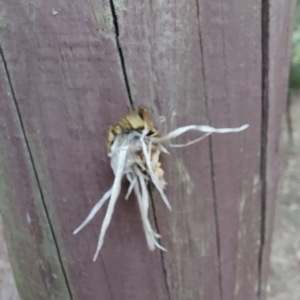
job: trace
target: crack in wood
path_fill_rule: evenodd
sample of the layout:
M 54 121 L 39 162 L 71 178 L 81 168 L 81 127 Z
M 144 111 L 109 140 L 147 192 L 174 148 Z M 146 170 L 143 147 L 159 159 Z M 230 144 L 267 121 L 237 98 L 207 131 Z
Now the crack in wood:
M 106 280 L 107 285 L 109 294 L 111 299 L 114 300 L 115 298 L 113 294 L 112 288 L 111 285 L 105 264 L 102 254 L 102 253 L 100 250 L 99 256 L 104 273 L 103 271 L 103 273 Z M 99 173 L 97 169 L 95 173 L 97 178 L 97 182 L 101 182 L 102 178 Z M 99 232 L 95 230 L 97 229 L 94 227 L 93 226 L 93 231 L 95 234 L 96 241 L 99 237 Z
M 0 56 L 3 62 L 5 75 L 7 79 L 9 88 L 11 93 L 17 114 L 22 133 L 33 171 L 37 184 L 38 189 L 42 202 L 42 203 L 49 226 L 50 230 L 54 243 L 56 249 L 59 262 L 70 298 L 70 300 L 73 300 L 72 292 L 70 286 L 65 268 L 63 264 L 62 256 L 59 247 L 57 239 L 55 233 L 47 207 L 45 200 L 43 191 L 39 177 L 36 167 L 31 149 L 29 143 L 27 135 L 24 124 L 19 106 L 14 88 L 12 82 L 6 59 L 3 50 L 2 46 L 0 44 Z
M 123 53 L 123 49 L 122 49 L 119 37 L 119 29 L 118 18 L 116 13 L 115 6 L 113 0 L 109 0 L 114 25 L 115 29 L 115 34 L 117 47 L 122 69 L 123 76 L 125 83 L 126 88 L 130 106 L 131 110 L 134 111 L 135 109 L 134 103 L 132 97 L 129 81 L 127 72 L 126 68 L 125 59 Z
M 211 172 L 212 186 L 213 207 L 215 223 L 216 231 L 216 241 L 217 249 L 218 263 L 218 267 L 219 287 L 221 300 L 223 299 L 222 279 L 221 262 L 221 247 L 220 243 L 221 243 L 220 239 L 219 220 L 218 210 L 216 193 L 215 180 L 214 165 L 213 152 L 212 139 L 210 135 L 209 137 L 209 151 Z
M 217 256 L 218 260 L 218 275 L 220 299 L 221 300 L 223 299 L 222 278 L 221 265 L 221 254 L 220 235 L 218 215 L 218 211 L 216 193 L 214 167 L 213 151 L 212 140 L 211 136 L 209 136 L 209 148 L 210 168 L 212 184 L 212 188 L 213 206 L 216 235 Z M 198 0 L 196 0 L 196 7 L 198 26 L 198 34 L 201 56 L 202 72 L 203 88 L 206 112 L 207 120 L 208 125 L 211 125 L 209 114 L 208 100 L 206 82 L 206 77 L 204 59 L 203 43 L 202 36 L 200 20 L 200 8 Z
M 261 149 L 260 170 L 261 192 L 261 210 L 260 233 L 260 243 L 258 259 L 258 296 L 260 299 L 262 292 L 262 282 L 263 260 L 263 255 L 265 243 L 266 223 L 266 212 L 267 190 L 267 154 L 268 132 L 268 123 L 269 117 L 268 113 L 269 105 L 268 101 L 269 93 L 269 88 L 268 84 L 269 76 L 269 38 L 270 4 L 269 0 L 262 0 L 261 13 L 261 31 L 262 75 L 262 79 L 261 83 L 262 93 L 262 112 L 261 119 L 262 117 L 261 130 Z
M 159 248 L 160 253 L 161 263 L 164 279 L 164 281 L 167 293 L 168 300 L 171 300 L 170 288 L 168 282 L 166 265 L 165 264 L 164 252 L 160 249 Z M 150 198 L 153 216 L 156 230 L 159 235 L 160 233 L 156 211 L 153 197 L 150 186 L 149 185 L 148 190 Z M 161 244 L 161 239 L 157 239 L 159 240 L 159 244 Z

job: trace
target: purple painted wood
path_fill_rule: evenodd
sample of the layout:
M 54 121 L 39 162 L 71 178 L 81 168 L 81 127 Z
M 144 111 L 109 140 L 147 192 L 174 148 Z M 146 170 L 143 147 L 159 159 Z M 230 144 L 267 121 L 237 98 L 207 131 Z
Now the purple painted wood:
M 96 219 L 76 237 L 71 233 L 84 219 L 94 203 L 110 186 L 113 178 L 106 155 L 105 142 L 108 125 L 116 121 L 127 113 L 126 104 L 128 100 L 117 50 L 114 29 L 109 5 L 104 1 L 97 7 L 97 2 L 74 3 L 69 1 L 49 1 L 41 3 L 28 11 L 19 1 L 6 1 L 7 18 L 12 18 L 13 22 L 7 24 L 5 42 L 3 49 L 31 151 L 49 216 L 57 241 L 63 266 L 71 294 L 70 299 L 119 299 L 153 299 L 166 294 L 159 252 L 150 253 L 147 249 L 138 211 L 136 201 L 119 201 L 114 217 L 105 241 L 105 246 L 96 264 L 92 260 L 104 211 L 99 213 Z M 23 170 L 14 175 L 6 174 L 13 182 L 31 177 Z M 1 117 L 7 125 L 9 132 L 14 129 L 9 127 L 11 116 L 1 111 Z M 18 285 L 21 296 L 30 299 L 37 299 L 26 290 L 22 291 L 22 286 Z M 8 160 L 5 166 L 7 170 L 17 169 L 17 165 L 11 165 Z M 25 203 L 28 196 L 24 195 L 25 200 L 20 196 L 14 200 Z M 12 115 L 16 111 L 12 105 L 6 108 Z M 10 103 L 12 99 L 8 97 L 2 101 Z M 24 151 L 19 150 L 14 156 L 21 155 Z M 8 144 L 6 153 L 10 153 Z M 56 297 L 64 300 L 68 297 Z M 57 280 L 64 281 L 60 276 Z
M 24 300 L 35 299 L 70 299 L 64 276 L 58 256 L 51 230 L 47 223 L 47 218 L 31 162 L 24 139 L 15 105 L 7 78 L 4 62 L 0 58 L 0 108 L 1 112 L 0 123 L 0 140 L 1 144 L 0 159 L 0 209 L 4 225 L 4 231 L 9 252 L 10 260 L 14 272 L 16 283 L 19 289 L 20 295 Z
M 104 1 L 29 1 L 6 0 L 0 26 L 5 29 L 1 37 L 2 49 L 0 116 L 1 133 L 2 207 L 8 242 L 19 291 L 23 299 L 69 299 L 73 300 L 120 299 L 166 299 L 249 300 L 263 298 L 267 275 L 270 238 L 278 168 L 273 169 L 273 163 L 278 157 L 279 116 L 282 112 L 287 79 L 288 14 L 292 1 L 271 6 L 271 12 L 279 18 L 270 22 L 270 41 L 267 36 L 269 10 L 259 0 L 221 1 Z M 171 156 L 165 156 L 163 162 L 168 183 L 167 193 L 173 208 L 172 214 L 167 210 L 157 194 L 153 193 L 153 223 L 162 236 L 162 243 L 169 251 L 165 253 L 148 252 L 135 199 L 119 201 L 101 253 L 96 263 L 91 262 L 105 209 L 76 237 L 71 233 L 85 217 L 97 199 L 110 187 L 113 178 L 106 155 L 105 143 L 108 126 L 116 122 L 128 112 L 128 106 L 149 105 L 161 131 L 166 132 L 179 126 L 193 124 L 210 124 L 217 127 L 239 126 L 249 122 L 250 128 L 239 134 L 216 135 L 188 148 L 172 149 Z M 37 276 L 40 261 L 46 264 L 46 276 Z M 268 114 L 262 114 L 262 106 L 270 100 Z M 272 80 L 270 85 L 262 85 L 262 79 Z M 28 278 L 28 268 L 32 268 L 32 277 Z M 193 138 L 188 133 L 181 141 Z M 160 123 L 160 116 L 165 116 L 166 122 Z
M 210 123 L 214 126 L 238 126 L 247 122 L 251 127 L 242 135 L 227 135 L 213 136 L 211 146 L 211 164 L 214 176 L 214 192 L 216 205 L 219 242 L 220 246 L 220 262 L 223 299 L 255 299 L 258 273 L 257 258 L 258 249 L 260 208 L 260 162 L 259 158 L 260 148 L 261 113 L 261 26 L 260 1 L 223 1 L 200 1 L 201 12 L 200 16 L 203 40 L 203 50 Z
M 219 1 L 188 1 L 178 5 L 174 2 L 150 4 L 145 1 L 134 3 L 128 1 L 125 6 L 129 9 L 121 9 L 117 14 L 120 26 L 120 40 L 125 56 L 126 66 L 130 70 L 129 81 L 132 85 L 134 101 L 145 103 L 144 99 L 152 101 L 152 106 L 157 113 L 172 116 L 166 126 L 170 129 L 180 125 L 211 123 L 214 127 L 239 126 L 248 122 L 251 128 L 239 135 L 219 135 L 187 149 L 171 152 L 175 163 L 168 165 L 168 178 L 172 179 L 168 191 L 175 213 L 180 215 L 178 219 L 171 216 L 165 220 L 163 204 L 158 203 L 156 208 L 160 227 L 163 236 L 173 233 L 166 245 L 175 256 L 165 255 L 166 272 L 172 299 L 219 299 L 221 293 L 224 299 L 255 299 L 257 292 L 256 287 L 258 283 L 258 254 L 259 250 L 261 197 L 260 184 L 261 112 L 261 18 L 259 1 L 246 1 L 223 3 Z M 178 297 L 178 290 L 174 287 L 179 284 L 182 294 Z M 212 284 L 216 285 L 214 289 L 204 289 Z M 136 35 L 132 34 L 132 28 L 138 28 Z M 144 15 L 143 11 L 152 11 Z M 177 184 L 182 180 L 182 186 Z
M 269 63 L 268 66 L 269 70 L 266 87 L 267 94 L 264 100 L 267 104 L 268 112 L 268 116 L 265 122 L 266 138 L 265 143 L 266 156 L 265 165 L 266 169 L 265 196 L 265 207 L 263 229 L 265 233 L 263 243 L 261 247 L 262 256 L 261 267 L 261 299 L 266 298 L 266 293 L 268 285 L 269 259 L 271 248 L 271 243 L 275 209 L 275 200 L 277 196 L 277 185 L 279 178 L 282 163 L 279 146 L 281 126 L 282 113 L 285 109 L 287 90 L 287 85 L 289 72 L 290 52 L 290 42 L 291 32 L 293 29 L 294 11 L 296 0 L 291 0 L 284 2 L 278 0 L 270 2 L 270 27 L 268 43 L 269 49 L 268 59 Z

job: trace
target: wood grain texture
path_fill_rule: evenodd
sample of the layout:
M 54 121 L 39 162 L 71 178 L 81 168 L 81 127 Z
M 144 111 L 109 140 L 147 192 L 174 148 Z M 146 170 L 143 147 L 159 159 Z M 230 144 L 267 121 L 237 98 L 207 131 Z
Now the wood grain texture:
M 202 72 L 201 49 L 198 34 L 199 27 L 197 15 L 196 1 L 187 1 L 180 3 L 155 1 L 151 3 L 144 1 L 137 3 L 130 1 L 124 1 L 120 8 L 115 7 L 120 31 L 120 43 L 122 47 L 128 73 L 130 86 L 134 103 L 150 105 L 158 119 L 158 115 L 164 115 L 167 121 L 161 127 L 161 131 L 167 131 L 183 125 L 207 123 L 204 86 Z M 154 194 L 155 212 L 164 247 L 168 249 L 168 253 L 162 253 L 168 289 L 170 293 L 170 299 L 219 299 L 221 293 L 218 272 L 218 259 L 216 235 L 216 228 L 212 190 L 209 149 L 209 140 L 204 140 L 201 144 L 189 148 L 173 150 L 170 157 L 165 157 L 165 166 L 167 173 L 168 186 L 167 193 L 172 205 L 173 213 L 169 213 L 157 194 Z
M 165 290 L 159 252 L 150 253 L 147 248 L 136 203 L 132 198 L 129 202 L 119 201 L 114 217 L 105 241 L 105 247 L 96 263 L 92 261 L 104 212 L 100 213 L 90 226 L 76 236 L 71 233 L 84 219 L 93 205 L 110 186 L 113 178 L 106 155 L 105 142 L 108 125 L 115 122 L 126 114 L 128 100 L 115 39 L 115 31 L 108 3 L 59 1 L 41 2 L 29 10 L 18 1 L 5 1 L 7 17 L 13 18 L 13 23 L 7 25 L 3 48 L 29 144 L 32 153 L 48 213 L 58 244 L 70 287 L 72 299 L 119 299 L 153 299 L 165 294 Z M 1 111 L 1 117 L 9 127 L 10 115 Z M 11 165 L 7 161 L 6 170 L 19 170 L 16 165 Z M 14 200 L 26 204 L 28 194 Z M 43 299 L 24 291 L 29 299 Z M 7 106 L 7 110 L 14 112 L 14 107 Z M 20 178 L 28 178 L 19 171 Z M 100 5 L 101 11 L 96 11 L 96 5 Z M 40 222 L 44 226 L 50 226 L 46 222 Z M 10 174 L 5 175 L 16 181 Z M 10 153 L 8 144 L 6 154 Z
M 0 141 L 1 145 L 0 158 L 0 208 L 3 219 L 4 227 L 4 231 L 7 243 L 11 262 L 20 296 L 23 300 L 38 299 L 70 299 L 67 285 L 61 264 L 51 230 L 48 224 L 46 213 L 42 202 L 41 195 L 25 140 L 12 94 L 7 77 L 5 62 L 0 58 L 0 108 L 1 112 L 0 123 Z
M 1 137 L 2 207 L 14 270 L 20 292 L 24 299 L 117 300 L 177 300 L 241 300 L 264 299 L 264 290 L 267 277 L 269 246 L 278 168 L 273 169 L 273 163 L 278 157 L 279 118 L 284 105 L 281 96 L 286 92 L 287 44 L 287 16 L 291 3 L 272 4 L 272 13 L 281 17 L 270 23 L 262 21 L 264 9 L 260 0 L 223 1 L 219 0 L 155 1 L 102 0 L 76 1 L 5 0 L 0 20 L 2 56 L 5 62 L 0 69 L 1 94 L 0 107 Z M 153 192 L 152 221 L 162 236 L 162 245 L 168 249 L 167 253 L 148 252 L 135 199 L 123 201 L 121 196 L 105 239 L 104 247 L 96 263 L 91 262 L 105 209 L 77 236 L 71 234 L 85 217 L 93 205 L 111 185 L 113 178 L 105 151 L 106 129 L 126 114 L 129 108 L 142 104 L 151 108 L 159 128 L 163 133 L 184 125 L 195 124 L 210 124 L 216 127 L 235 127 L 248 123 L 251 127 L 242 133 L 216 135 L 188 148 L 172 149 L 171 156 L 165 156 L 163 162 L 168 183 L 167 193 L 173 209 L 172 214 L 167 210 L 157 193 Z M 35 267 L 29 285 L 39 284 L 39 292 L 25 285 L 28 266 L 37 266 L 40 258 L 48 263 L 52 274 L 60 274 L 50 282 L 40 282 Z M 271 29 L 269 57 L 264 51 L 264 25 Z M 270 103 L 268 115 L 261 114 L 264 101 Z M 262 79 L 273 82 L 265 95 Z M 192 132 L 179 140 L 183 142 L 195 137 Z M 262 63 L 270 63 L 270 68 L 263 68 Z M 28 224 L 27 210 L 33 222 Z
M 257 292 L 258 257 L 260 232 L 260 201 L 261 197 L 259 181 L 260 175 L 261 95 L 261 5 L 259 1 L 232 1 L 225 4 L 220 1 L 187 1 L 183 3 L 154 1 L 151 6 L 146 0 L 135 3 L 126 0 L 117 13 L 120 30 L 120 39 L 129 75 L 134 103 L 146 103 L 144 99 L 149 100 L 156 114 L 166 114 L 168 121 L 167 127 L 169 130 L 181 125 L 196 124 L 210 124 L 217 127 L 238 126 L 249 122 L 250 127 L 247 131 L 237 135 L 216 135 L 200 144 L 179 151 L 175 149 L 166 163 L 169 183 L 168 193 L 175 212 L 166 219 L 163 204 L 156 200 L 156 208 L 160 230 L 164 238 L 163 241 L 171 254 L 164 254 L 171 299 L 255 299 Z
M 260 1 L 230 1 L 226 2 L 218 1 L 207 2 L 200 1 L 200 17 L 202 28 L 203 53 L 205 65 L 206 84 L 210 122 L 213 126 L 222 127 L 226 126 L 231 127 L 246 123 L 250 125 L 249 129 L 241 135 L 228 135 L 212 136 L 211 145 L 211 161 L 214 178 L 214 194 L 216 205 L 219 233 L 221 274 L 223 299 L 255 299 L 257 282 L 257 261 L 259 230 L 260 198 L 259 173 L 259 166 L 261 110 L 261 63 L 260 34 Z
M 294 11 L 296 1 L 292 0 L 286 2 L 276 1 L 271 1 L 269 8 L 270 17 L 269 20 L 269 33 L 266 34 L 265 45 L 269 50 L 266 58 L 268 62 L 268 71 L 266 80 L 264 101 L 267 108 L 267 113 L 264 126 L 266 136 L 265 139 L 264 151 L 266 152 L 265 159 L 265 193 L 262 200 L 264 203 L 262 215 L 263 220 L 262 227 L 264 234 L 261 246 L 261 263 L 260 268 L 261 284 L 261 299 L 265 299 L 268 286 L 269 262 L 275 210 L 275 201 L 277 197 L 277 185 L 282 165 L 279 146 L 281 130 L 282 117 L 285 110 L 286 101 L 288 90 L 288 81 L 290 61 L 290 56 L 291 34 L 293 29 Z

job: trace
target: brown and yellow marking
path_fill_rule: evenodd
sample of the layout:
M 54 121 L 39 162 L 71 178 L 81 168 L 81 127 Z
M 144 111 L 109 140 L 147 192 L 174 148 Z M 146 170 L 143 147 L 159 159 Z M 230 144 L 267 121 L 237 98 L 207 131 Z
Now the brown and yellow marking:
M 107 151 L 109 154 L 111 146 L 114 140 L 117 135 L 123 132 L 127 132 L 132 130 L 139 131 L 143 131 L 141 130 L 146 129 L 149 131 L 149 135 L 153 135 L 151 136 L 157 135 L 158 132 L 150 118 L 148 109 L 144 107 L 140 107 L 137 112 L 132 112 L 123 118 L 115 125 L 110 127 L 108 131 L 107 144 Z

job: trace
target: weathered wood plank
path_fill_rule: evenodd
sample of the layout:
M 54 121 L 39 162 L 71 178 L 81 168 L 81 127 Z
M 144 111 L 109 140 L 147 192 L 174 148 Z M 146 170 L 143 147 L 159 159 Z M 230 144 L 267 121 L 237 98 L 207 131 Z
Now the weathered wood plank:
M 63 269 L 61 263 L 58 249 L 53 237 L 43 205 L 42 196 L 32 164 L 14 101 L 5 64 L 0 49 L 0 109 L 1 113 L 0 120 L 0 199 L 0 209 L 4 225 L 4 231 L 17 286 L 22 300 L 39 299 L 71 299 Z
M 123 51 L 129 78 L 134 103 L 150 104 L 157 116 L 164 115 L 167 120 L 166 124 L 162 124 L 161 129 L 166 131 L 182 125 L 206 123 L 205 93 L 203 84 L 201 50 L 198 34 L 198 29 L 197 9 L 195 1 L 186 1 L 181 3 L 154 1 L 150 3 L 146 1 L 133 2 L 129 1 L 123 1 L 121 7 L 115 7 L 120 30 L 120 41 Z M 166 273 L 166 277 L 171 299 L 220 299 L 216 237 L 216 229 L 211 177 L 209 149 L 209 140 L 205 140 L 198 146 L 172 151 L 171 157 L 166 157 L 165 164 L 167 171 L 168 188 L 167 192 L 173 208 L 173 214 L 169 213 L 160 199 L 155 194 L 155 208 L 158 226 L 163 238 L 162 243 L 170 252 L 163 254 Z
M 207 299 L 211 300 L 258 299 L 260 291 L 263 300 L 266 280 L 276 178 L 278 174 L 276 147 L 279 133 L 278 120 L 283 107 L 287 62 L 287 16 L 290 3 L 272 4 L 271 12 L 280 18 L 270 21 L 270 51 L 265 52 L 264 27 L 269 25 L 264 19 L 269 13 L 259 0 L 221 1 L 160 1 L 94 0 L 79 2 L 67 0 L 29 1 L 6 0 L 1 18 L 2 33 L 1 42 L 7 69 L 2 64 L 0 81 L 3 87 L 0 107 L 2 168 L 3 172 L 2 206 L 12 257 L 19 265 L 13 263 L 17 279 L 26 278 L 28 265 L 38 265 L 40 255 L 60 277 L 50 282 L 45 281 L 37 292 L 32 279 L 28 288 L 19 281 L 19 290 L 25 299 L 127 299 Z M 106 157 L 105 144 L 107 127 L 128 113 L 127 107 L 141 104 L 150 105 L 162 132 L 187 124 L 209 124 L 220 127 L 250 124 L 250 128 L 239 134 L 217 135 L 189 148 L 175 149 L 164 160 L 168 185 L 167 192 L 174 211 L 169 213 L 157 195 L 153 193 L 153 221 L 162 235 L 162 244 L 168 249 L 168 253 L 150 253 L 147 248 L 135 199 L 119 201 L 100 256 L 95 264 L 92 259 L 104 211 L 99 214 L 84 231 L 73 237 L 72 232 L 85 217 L 97 199 L 110 187 L 113 177 Z M 265 78 L 272 81 L 268 93 L 263 93 Z M 8 72 L 15 95 L 11 95 L 7 80 Z M 270 104 L 268 114 L 261 114 L 266 101 Z M 17 249 L 25 237 L 24 252 Z M 23 237 L 17 236 L 19 227 L 24 228 Z M 165 116 L 166 122 L 159 123 L 159 116 Z M 33 224 L 28 226 L 27 210 Z M 31 277 L 37 278 L 37 266 Z M 180 141 L 192 138 L 191 133 Z M 20 221 L 13 226 L 13 217 Z
M 108 1 L 76 3 L 65 0 L 60 2 L 52 1 L 29 3 L 14 1 L 4 1 L 6 15 L 4 16 L 5 34 L 2 38 L 3 48 L 29 144 L 32 153 L 48 213 L 57 239 L 72 294 L 72 299 L 118 299 L 153 299 L 165 294 L 165 288 L 159 252 L 148 253 L 138 211 L 135 201 L 120 201 L 114 215 L 101 256 L 96 263 L 91 262 L 104 213 L 100 213 L 93 223 L 78 236 L 73 236 L 72 232 L 86 216 L 93 204 L 112 184 L 112 174 L 106 157 L 105 142 L 108 125 L 115 122 L 127 112 L 126 104 L 128 100 L 115 39 L 115 30 Z M 15 198 L 16 203 L 25 203 L 32 197 L 31 193 L 24 194 L 16 180 L 29 177 L 23 170 L 15 180 L 19 197 Z M 1 110 L 1 118 L 8 126 L 11 122 L 11 115 L 15 115 L 15 107 L 7 106 L 8 114 Z M 11 177 L 7 170 L 16 170 L 22 167 L 21 163 L 18 167 L 7 160 L 4 176 Z M 31 292 L 25 289 L 21 294 L 28 294 L 29 299 L 42 299 Z M 9 156 L 10 143 L 3 150 Z M 27 273 L 15 274 L 25 278 Z M 40 226 L 48 226 L 41 220 Z M 13 132 L 13 128 L 8 127 L 8 132 Z M 68 297 L 56 297 L 63 300 Z
M 288 80 L 290 61 L 290 39 L 293 28 L 292 22 L 296 0 L 291 0 L 283 2 L 278 0 L 276 1 L 270 1 L 269 10 L 270 15 L 269 20 L 269 31 L 265 33 L 265 47 L 269 50 L 266 54 L 267 66 L 267 74 L 265 88 L 265 96 L 263 100 L 266 107 L 266 118 L 264 126 L 265 134 L 265 141 L 264 150 L 266 153 L 264 162 L 266 171 L 265 176 L 265 189 L 263 198 L 262 217 L 262 229 L 264 233 L 262 240 L 261 249 L 260 281 L 261 288 L 260 292 L 262 300 L 266 298 L 266 292 L 268 284 L 269 265 L 275 208 L 275 201 L 277 197 L 277 185 L 282 164 L 281 157 L 279 154 L 279 145 L 283 112 L 285 111 L 288 84 Z
M 250 124 L 250 128 L 242 135 L 230 135 L 212 136 L 211 150 L 214 179 L 215 197 L 219 231 L 222 290 L 224 299 L 255 299 L 257 292 L 258 261 L 257 256 L 258 250 L 260 210 L 260 148 L 261 114 L 261 25 L 260 1 L 209 1 L 200 1 L 200 14 L 204 62 L 210 122 L 215 126 L 235 126 L 245 123 Z
M 172 129 L 176 126 L 191 124 L 210 124 L 221 127 L 228 126 L 238 126 L 247 122 L 251 125 L 247 132 L 237 135 L 213 136 L 211 142 L 207 140 L 198 145 L 179 151 L 175 149 L 167 162 L 169 187 L 168 192 L 175 212 L 166 219 L 163 205 L 157 201 L 157 212 L 161 233 L 168 238 L 163 240 L 172 255 L 165 254 L 166 269 L 172 299 L 219 299 L 221 289 L 224 299 L 255 299 L 257 292 L 258 257 L 260 230 L 260 186 L 261 78 L 261 1 L 244 1 L 223 3 L 222 1 L 187 1 L 183 3 L 154 1 L 150 4 L 145 1 L 134 2 L 124 1 L 117 13 L 120 30 L 120 39 L 123 50 L 134 102 L 145 103 L 152 100 L 152 106 L 157 114 L 164 114 L 169 117 L 167 127 Z M 215 289 L 207 288 L 211 284 L 215 285 Z

